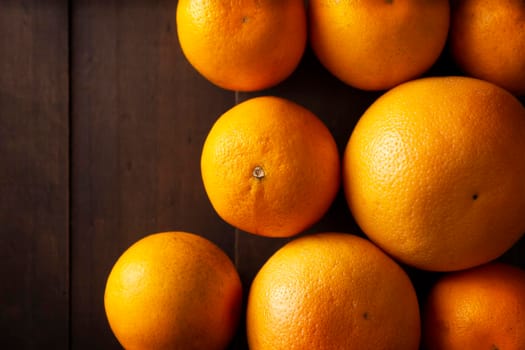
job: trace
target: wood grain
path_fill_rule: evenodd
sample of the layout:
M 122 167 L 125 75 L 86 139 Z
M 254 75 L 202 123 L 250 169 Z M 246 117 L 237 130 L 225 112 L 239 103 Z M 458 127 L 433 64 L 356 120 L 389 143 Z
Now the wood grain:
M 209 129 L 219 115 L 235 103 L 234 93 L 218 89 L 199 76 L 184 59 L 178 45 L 175 27 L 175 1 L 100 1 L 74 1 L 72 15 L 73 21 L 72 98 L 73 164 L 72 195 L 72 343 L 74 349 L 119 348 L 106 322 L 103 306 L 103 295 L 106 279 L 114 262 L 127 247 L 140 238 L 151 233 L 172 230 L 179 230 L 197 233 L 216 243 L 233 258 L 234 230 L 217 217 L 207 200 L 200 178 L 200 148 Z
M 66 349 L 68 345 L 69 250 L 69 192 L 68 171 L 69 167 L 68 90 L 68 62 L 67 1 L 54 0 L 44 1 L 12 1 L 0 1 L 0 224 L 0 275 L 4 276 L 0 288 L 0 345 L 7 349 L 26 349 L 43 348 Z

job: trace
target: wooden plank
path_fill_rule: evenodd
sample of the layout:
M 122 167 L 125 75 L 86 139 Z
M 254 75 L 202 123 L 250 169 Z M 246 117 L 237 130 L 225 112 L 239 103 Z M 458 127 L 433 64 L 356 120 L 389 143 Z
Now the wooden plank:
M 108 326 L 103 307 L 103 296 L 107 275 L 119 255 L 132 243 L 149 233 L 171 230 L 180 230 L 198 233 L 216 243 L 233 258 L 234 236 L 233 229 L 218 218 L 207 199 L 200 178 L 200 151 L 209 128 L 219 115 L 234 104 L 234 94 L 213 86 L 198 75 L 182 56 L 177 40 L 175 20 L 176 1 L 132 1 L 80 0 L 73 3 L 72 115 L 73 119 L 72 240 L 72 348 L 77 349 L 119 349 L 118 345 Z
M 0 288 L 0 344 L 7 349 L 34 349 L 39 348 L 64 349 L 68 348 L 69 248 L 69 216 L 68 149 L 69 139 L 68 98 L 68 21 L 67 0 L 31 1 L 9 0 L 0 2 L 0 224 L 0 275 L 5 276 Z

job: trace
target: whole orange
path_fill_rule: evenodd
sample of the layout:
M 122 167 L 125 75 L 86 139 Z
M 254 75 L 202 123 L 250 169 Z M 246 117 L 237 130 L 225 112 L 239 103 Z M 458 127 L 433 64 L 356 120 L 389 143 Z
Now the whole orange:
M 111 329 L 123 347 L 127 349 L 224 349 L 232 339 L 237 326 L 241 306 L 242 292 L 241 282 L 234 266 L 226 254 L 218 247 L 208 240 L 197 235 L 183 232 L 164 232 L 147 236 L 136 242 L 123 253 L 113 267 L 107 281 L 104 298 L 105 310 Z
M 195 69 L 211 82 L 225 89 L 248 91 L 259 90 L 273 86 L 285 79 L 296 69 L 306 47 L 307 24 L 304 0 L 238 0 L 228 1 L 206 0 L 179 0 L 176 11 L 177 29 L 180 45 L 185 56 Z
M 245 231 L 263 236 L 284 237 L 295 235 L 319 220 L 329 208 L 339 188 L 340 182 L 340 161 L 336 143 L 327 127 L 309 110 L 287 99 L 269 96 L 264 96 L 251 99 L 235 106 L 220 116 L 211 129 L 204 143 L 201 159 L 201 172 L 205 189 L 211 203 L 219 216 L 232 225 Z
M 343 163 L 343 181 L 348 204 L 357 222 L 368 237 L 394 257 L 405 263 L 422 269 L 446 271 L 467 268 L 487 262 L 498 257 L 514 244 L 525 231 L 525 109 L 513 95 L 498 86 L 481 80 L 464 77 L 436 77 L 416 80 L 397 86 L 376 100 L 361 117 L 352 133 L 346 148 Z
M 423 333 L 424 342 L 427 350 L 453 350 L 476 349 L 499 350 L 525 350 L 525 271 L 513 266 L 499 263 L 493 263 L 464 271 L 447 274 L 434 285 L 425 303 L 424 312 Z
M 303 236 L 288 243 L 271 256 L 257 274 L 250 288 L 246 315 L 248 344 L 251 350 L 339 349 L 418 349 L 420 337 L 420 320 L 418 303 L 414 289 L 407 275 L 395 262 L 369 241 L 353 235 L 341 233 L 324 233 Z
M 443 50 L 447 37 L 449 26 L 449 0 L 422 1 L 418 0 L 349 0 L 345 1 L 323 0 L 311 0 L 309 10 L 310 40 L 312 48 L 322 64 L 339 79 L 352 86 L 366 90 L 384 90 L 421 75 L 435 63 Z
M 451 52 L 458 65 L 469 75 L 492 82 L 501 86 L 516 94 L 525 94 L 525 1 L 521 0 L 457 0 L 452 2 L 452 9 L 450 39 Z

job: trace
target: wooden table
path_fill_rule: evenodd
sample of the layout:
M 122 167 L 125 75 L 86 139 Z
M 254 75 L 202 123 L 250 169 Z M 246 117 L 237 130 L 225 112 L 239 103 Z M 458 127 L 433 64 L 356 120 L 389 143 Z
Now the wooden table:
M 330 75 L 308 50 L 296 72 L 278 87 L 256 93 L 244 93 L 222 90 L 210 84 L 195 72 L 182 55 L 177 39 L 175 20 L 176 0 L 1 0 L 0 5 L 0 274 L 0 348 L 9 349 L 118 349 L 119 345 L 109 329 L 103 309 L 103 294 L 106 278 L 117 257 L 133 242 L 149 233 L 172 230 L 182 230 L 201 234 L 217 244 L 235 261 L 246 291 L 259 267 L 286 239 L 260 238 L 237 230 L 221 220 L 209 204 L 201 183 L 199 164 L 201 147 L 209 129 L 219 115 L 237 103 L 253 96 L 271 94 L 289 98 L 312 110 L 327 124 L 342 151 L 359 116 L 382 92 L 367 93 L 346 86 Z M 341 231 L 362 234 L 352 219 L 341 192 L 326 216 L 306 232 Z M 525 243 L 523 239 L 502 259 L 525 268 Z M 423 294 L 435 275 L 408 269 L 419 293 Z M 445 54 L 428 75 L 459 74 Z M 242 323 L 231 349 L 246 349 Z

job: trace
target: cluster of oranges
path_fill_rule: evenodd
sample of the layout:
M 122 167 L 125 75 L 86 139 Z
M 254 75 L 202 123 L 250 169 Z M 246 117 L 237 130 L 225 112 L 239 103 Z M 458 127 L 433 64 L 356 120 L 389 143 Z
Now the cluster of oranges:
M 425 349 L 525 349 L 525 270 L 494 262 L 525 234 L 525 109 L 515 95 L 525 94 L 525 3 L 520 0 L 386 0 L 364 1 L 304 0 L 179 0 L 177 10 L 177 27 L 180 44 L 186 58 L 206 79 L 224 89 L 250 92 L 274 86 L 288 77 L 298 65 L 308 41 L 320 62 L 341 81 L 361 90 L 385 90 L 384 94 L 371 104 L 352 131 L 342 158 L 328 128 L 309 110 L 289 100 L 272 96 L 255 97 L 239 104 L 217 118 L 202 148 L 201 169 L 203 184 L 211 204 L 222 219 L 249 234 L 271 237 L 293 237 L 305 231 L 324 215 L 342 186 L 352 216 L 368 238 L 346 233 L 327 232 L 297 236 L 273 254 L 261 268 L 250 286 L 246 310 L 246 326 L 249 349 L 418 349 L 422 343 Z M 134 244 L 119 258 L 108 278 L 105 296 L 106 313 L 114 334 L 126 349 L 226 349 L 234 334 L 242 311 L 242 286 L 235 267 L 224 252 L 201 236 L 182 232 L 153 233 Z M 436 62 L 448 42 L 453 57 L 466 76 L 418 78 Z M 419 299 L 403 266 L 444 273 L 424 300 Z

